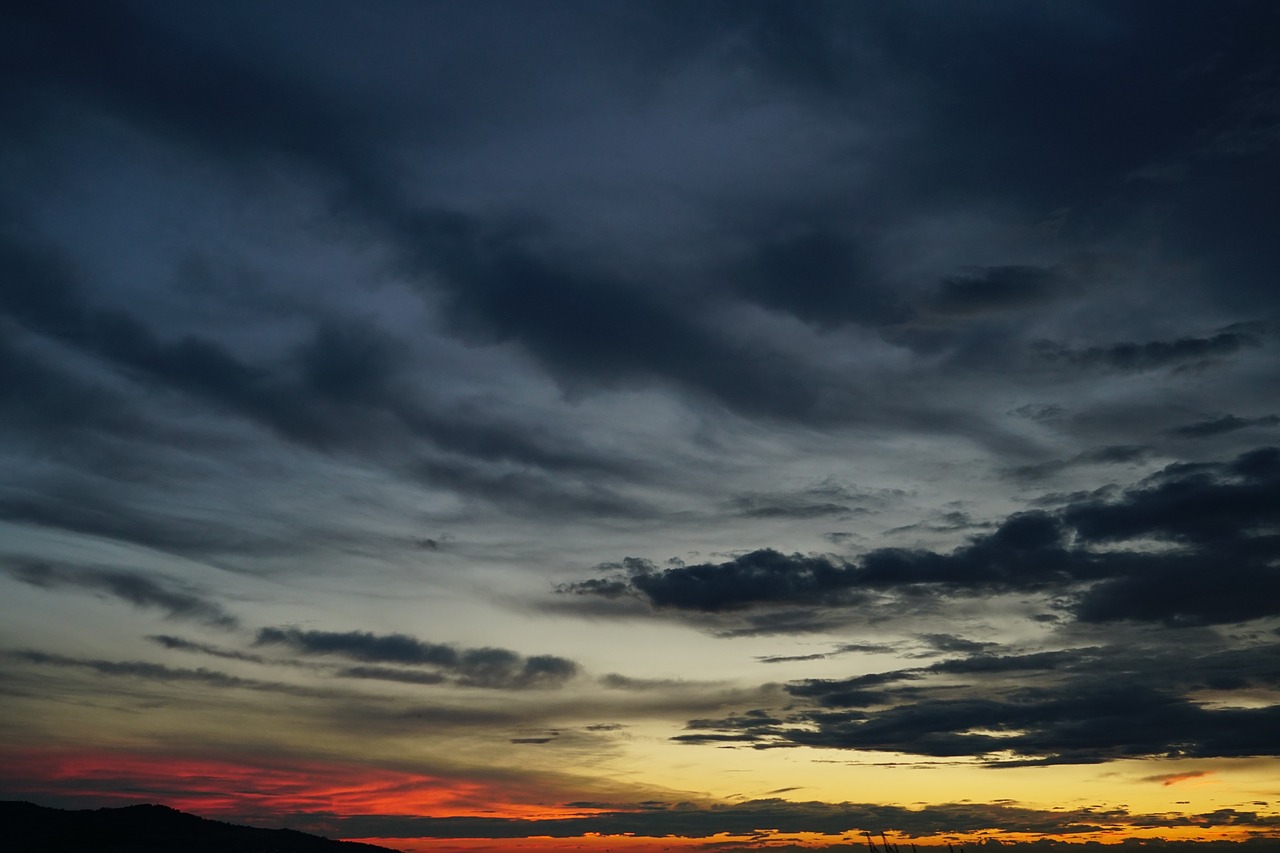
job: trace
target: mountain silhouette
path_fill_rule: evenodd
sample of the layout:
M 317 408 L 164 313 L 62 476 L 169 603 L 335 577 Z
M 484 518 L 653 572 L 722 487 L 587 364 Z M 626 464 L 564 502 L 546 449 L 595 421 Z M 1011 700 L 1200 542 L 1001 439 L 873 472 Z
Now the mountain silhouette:
M 293 830 L 255 828 L 206 819 L 160 805 L 145 805 L 72 811 L 45 807 L 26 802 L 0 801 L 0 848 L 9 853 L 186 853 L 389 853 L 389 848 L 353 842 L 341 842 Z

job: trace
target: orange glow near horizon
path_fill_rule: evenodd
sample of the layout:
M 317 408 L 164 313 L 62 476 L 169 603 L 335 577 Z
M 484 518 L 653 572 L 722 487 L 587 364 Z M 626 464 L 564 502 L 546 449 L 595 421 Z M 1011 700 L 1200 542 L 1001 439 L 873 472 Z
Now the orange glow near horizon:
M 522 838 L 476 839 L 466 838 L 347 838 L 341 840 L 354 841 L 386 847 L 406 853 L 505 853 L 512 850 L 521 853 L 556 853 L 560 851 L 626 851 L 630 853 L 657 853 L 675 850 L 694 850 L 706 846 L 759 841 L 756 836 L 722 834 L 706 837 L 666 836 L 662 837 L 587 834 L 582 836 L 564 837 L 533 836 Z
M 341 817 L 361 815 L 546 820 L 589 816 L 612 811 L 604 808 L 569 808 L 560 803 L 536 801 L 554 795 L 533 785 L 423 774 L 351 763 L 277 760 L 251 757 L 243 761 L 101 750 L 30 750 L 0 753 L 4 774 L 0 782 L 0 795 L 20 791 L 24 797 L 44 797 L 94 806 L 159 803 L 194 814 L 242 823 L 261 824 L 311 815 L 323 834 L 341 835 Z M 833 834 L 776 831 L 765 828 L 746 834 L 719 834 L 693 837 L 584 834 L 565 838 L 531 834 L 554 830 L 552 826 L 527 825 L 530 836 L 508 838 L 346 837 L 411 853 L 479 853 L 624 850 L 632 853 L 719 848 L 731 844 L 765 850 L 780 847 L 820 850 L 864 846 L 862 830 Z M 1183 841 L 1243 841 L 1261 834 L 1277 838 L 1273 829 L 1243 825 L 1212 825 L 1207 817 L 1172 826 L 1111 822 L 1092 832 L 1030 833 L 995 830 L 915 836 L 888 833 L 891 843 L 937 849 L 947 844 L 973 845 L 987 839 L 1009 842 L 1049 841 L 1116 844 L 1132 839 Z
M 355 837 L 342 839 L 377 845 L 409 853 L 554 853 L 558 851 L 627 851 L 631 853 L 658 853 L 666 851 L 707 849 L 714 850 L 737 844 L 754 849 L 767 850 L 778 847 L 811 849 L 817 851 L 855 847 L 865 848 L 864 835 L 854 832 L 832 835 L 817 833 L 780 833 L 765 830 L 749 835 L 723 833 L 706 837 L 611 835 L 590 834 L 568 837 L 533 836 L 520 838 L 415 838 Z M 1214 831 L 1199 827 L 1178 827 L 1161 829 L 1125 830 L 1063 834 L 1037 834 L 991 831 L 918 837 L 888 834 L 889 842 L 899 845 L 915 845 L 922 850 L 943 850 L 949 845 L 975 846 L 988 839 L 1008 843 L 1050 840 L 1075 844 L 1094 842 L 1106 845 L 1118 845 L 1130 839 L 1177 841 L 1246 841 L 1251 834 L 1243 829 Z M 880 845 L 878 834 L 874 840 Z

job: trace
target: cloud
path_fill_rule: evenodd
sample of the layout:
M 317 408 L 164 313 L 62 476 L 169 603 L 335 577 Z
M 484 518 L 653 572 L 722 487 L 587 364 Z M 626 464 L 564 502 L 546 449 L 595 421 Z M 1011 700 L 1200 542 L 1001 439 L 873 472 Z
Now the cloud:
M 432 685 L 444 683 L 447 679 L 441 673 L 391 667 L 373 666 L 344 667 L 336 672 L 338 676 L 348 678 L 378 680 L 423 685 Z
M 440 453 L 495 462 L 515 462 L 563 474 L 573 470 L 598 474 L 622 471 L 621 463 L 575 449 L 521 425 L 445 416 L 411 395 L 400 381 L 404 344 L 384 331 L 356 321 L 322 318 L 286 358 L 267 364 L 250 362 L 214 339 L 190 334 L 169 341 L 129 312 L 93 306 L 74 269 L 55 253 L 0 240 L 0 256 L 15 272 L 0 284 L 0 309 L 24 327 L 93 355 L 135 380 L 190 395 L 220 409 L 262 424 L 287 440 L 317 450 L 343 449 L 369 458 L 397 439 L 420 442 Z M 425 473 L 460 489 L 482 490 L 484 480 L 476 467 L 446 457 L 419 462 Z M 534 476 L 506 474 L 502 490 L 490 488 L 490 497 L 518 493 L 512 481 L 526 482 L 525 491 L 543 491 L 547 500 L 556 490 L 551 481 Z M 47 420 L 64 421 L 63 406 L 45 412 Z M 594 501 L 610 499 L 608 490 L 597 486 Z
M 916 837 L 987 831 L 1036 834 L 1078 834 L 1106 828 L 1224 825 L 1271 825 L 1274 820 L 1257 813 L 1225 809 L 1202 815 L 1145 814 L 1094 807 L 1040 810 L 1004 803 L 938 803 L 922 809 L 864 803 L 795 802 L 779 799 L 760 799 L 709 808 L 689 803 L 641 803 L 588 816 L 548 819 L 470 817 L 432 817 L 354 816 L 341 820 L 339 834 L 344 837 L 381 838 L 519 838 L 537 836 L 568 838 L 587 834 L 706 838 L 720 834 L 745 835 L 809 832 L 838 837 L 846 833 L 899 833 Z
M 727 507 L 735 514 L 748 518 L 764 519 L 777 518 L 809 519 L 816 518 L 849 518 L 873 513 L 901 496 L 900 490 L 884 489 L 878 491 L 848 487 L 829 480 L 807 488 L 791 491 L 752 492 L 735 495 L 726 502 Z
M 92 680 L 63 682 L 72 693 L 93 702 L 96 697 L 115 697 L 129 703 L 139 700 L 138 682 L 149 685 L 144 708 L 155 704 L 166 707 L 197 701 L 201 707 L 231 703 L 252 716 L 262 712 L 262 694 L 304 700 L 291 706 L 297 725 L 346 737 L 374 724 L 382 734 L 411 733 L 448 728 L 502 730 L 531 723 L 527 711 L 511 707 L 499 709 L 434 703 L 417 705 L 406 699 L 352 689 L 352 682 L 315 685 L 258 678 L 202 667 L 175 667 L 149 661 L 76 657 L 32 649 L 0 650 L 0 656 L 14 663 L 42 669 L 81 670 L 92 674 Z M 187 683 L 218 691 L 204 690 L 194 693 L 176 688 Z M 16 684 L 24 684 L 18 666 L 8 667 Z M 40 696 L 47 687 L 47 677 L 35 683 L 45 685 L 31 695 Z M 235 695 L 233 691 L 248 691 L 258 698 Z M 408 683 L 427 684 L 434 683 L 425 679 Z M 196 742 L 211 744 L 204 736 Z
M 1243 418 L 1233 415 L 1225 415 L 1220 417 L 1172 428 L 1168 432 L 1172 435 L 1182 438 L 1207 438 L 1253 427 L 1271 427 L 1280 425 L 1280 415 L 1267 415 L 1251 418 Z
M 920 635 L 919 639 L 925 642 L 934 653 L 959 653 L 973 654 L 980 653 L 999 645 L 991 642 L 980 642 L 949 634 L 934 633 Z
M 1245 348 L 1262 346 L 1262 339 L 1253 330 L 1221 331 L 1207 338 L 1181 338 L 1171 341 L 1128 342 L 1082 349 L 1070 349 L 1048 341 L 1038 343 L 1037 348 L 1040 355 L 1047 360 L 1085 369 L 1099 369 L 1126 372 L 1138 372 L 1170 367 L 1183 369 L 1211 364 L 1216 360 L 1236 353 Z
M 1233 649 L 1213 649 L 1193 654 L 1164 650 L 1097 647 L 1014 654 L 986 652 L 940 661 L 927 666 L 837 679 L 806 679 L 785 685 L 795 702 L 782 711 L 755 709 L 720 718 L 690 720 L 677 742 L 693 744 L 740 744 L 757 748 L 810 747 L 896 752 L 943 758 L 970 757 L 996 767 L 1088 763 L 1149 756 L 1182 757 L 1275 756 L 1278 748 L 1266 732 L 1280 720 L 1280 708 L 1207 707 L 1193 696 L 1229 675 L 1235 686 L 1274 689 L 1280 686 L 1274 643 Z M 1119 669 L 1127 673 L 1124 685 L 1117 685 L 1112 674 Z M 1151 782 L 1181 779 L 1176 775 L 1151 778 Z M 963 684 L 948 676 L 965 675 Z
M 655 606 L 697 610 L 716 611 L 769 601 L 820 600 L 852 586 L 851 567 L 829 558 L 782 554 L 769 548 L 750 553 L 721 564 L 700 564 L 659 570 L 650 563 L 633 563 L 629 586 L 644 596 Z M 580 593 L 593 591 L 570 584 L 566 591 Z
M 403 634 L 376 634 L 358 631 L 345 632 L 305 631 L 292 628 L 263 628 L 257 633 L 256 645 L 283 645 L 301 654 L 339 656 L 364 662 L 427 666 L 448 674 L 453 682 L 462 686 L 501 689 L 557 688 L 578 674 L 578 664 L 568 659 L 551 655 L 522 656 L 512 651 L 499 648 L 459 648 L 452 645 L 425 642 Z M 405 681 L 422 684 L 444 681 L 443 675 L 382 667 L 358 667 L 343 671 L 350 677 Z
M 288 539 L 297 524 L 322 524 L 312 518 L 281 525 L 290 511 L 277 504 L 248 518 L 224 514 L 218 487 L 239 489 L 258 467 L 254 444 L 265 438 L 234 423 L 240 417 L 323 457 L 287 465 L 295 478 L 313 464 L 371 465 L 418 488 L 537 515 L 649 513 L 653 510 L 615 487 L 632 465 L 626 459 L 583 450 L 581 443 L 477 407 L 441 406 L 399 383 L 401 364 L 391 365 L 399 341 L 359 321 L 324 321 L 276 359 L 248 359 L 210 338 L 189 335 L 172 339 L 125 312 L 98 307 L 68 266 L 32 250 L 13 250 L 15 275 L 0 283 L 0 310 L 17 321 L 0 333 L 0 352 L 14 351 L 1 369 L 12 380 L 0 393 L 14 395 L 9 450 L 26 463 L 13 466 L 13 488 L 0 495 L 0 518 L 140 544 L 150 548 L 227 563 L 251 553 L 259 557 L 297 553 L 297 542 Z M 362 537 L 358 548 L 388 550 L 388 538 L 342 523 L 309 537 L 316 548 Z M 68 354 L 97 384 L 47 363 L 51 352 Z M 214 482 L 196 498 L 174 500 L 210 477 Z M 22 345 L 9 346 L 8 330 L 17 328 Z M 33 462 L 47 456 L 66 472 Z M 183 406 L 155 403 L 185 397 Z M 24 280 L 23 263 L 38 269 Z
M 857 513 L 864 513 L 868 510 L 835 503 L 774 502 L 746 496 L 732 499 L 728 504 L 734 512 L 744 517 L 761 519 L 774 518 L 806 519 L 827 517 L 840 518 L 847 518 Z
M 813 654 L 793 655 L 767 656 L 757 656 L 756 660 L 762 663 L 770 663 L 768 664 L 799 662 L 825 659 L 830 656 L 828 653 L 811 653 Z
M 1184 782 L 1207 778 L 1215 775 L 1210 771 L 1190 771 L 1186 772 L 1154 775 L 1154 776 L 1143 777 L 1142 781 L 1157 782 L 1166 787 L 1178 784 Z
M 1014 310 L 1035 306 L 1055 297 L 1063 286 L 1060 276 L 1052 270 L 1027 266 L 1003 266 L 988 268 L 966 276 L 946 278 L 936 292 L 927 302 L 928 311 L 945 315 L 967 315 Z
M 101 676 L 133 678 L 162 682 L 195 682 L 218 688 L 237 688 L 299 694 L 309 696 L 318 695 L 316 691 L 286 684 L 236 676 L 219 671 L 202 668 L 177 668 L 144 661 L 118 661 L 78 658 L 32 650 L 18 650 L 7 653 L 11 658 L 37 666 L 90 669 Z
M 873 549 L 853 561 L 828 555 L 785 554 L 771 549 L 756 550 L 723 562 L 659 568 L 646 560 L 623 560 L 623 574 L 562 585 L 561 594 L 639 598 L 656 611 L 700 611 L 712 613 L 811 604 L 847 609 L 874 606 L 877 611 L 910 606 L 924 595 L 958 597 L 1017 592 L 1061 595 L 1077 620 L 1097 623 L 1127 620 L 1187 624 L 1220 624 L 1280 615 L 1280 573 L 1275 566 L 1276 544 L 1272 530 L 1280 517 L 1280 450 L 1260 447 L 1226 463 L 1174 463 L 1113 497 L 1084 494 L 1054 512 L 1035 510 L 1011 514 L 991 532 L 974 536 L 950 553 L 893 548 Z M 1153 540 L 1169 547 L 1149 547 Z
M 156 579 L 153 575 L 122 570 L 71 566 L 36 560 L 10 558 L 4 571 L 19 581 L 41 588 L 77 588 L 100 592 L 140 608 L 161 610 L 170 618 L 196 621 L 226 629 L 237 627 L 239 621 L 219 605 L 179 585 Z
M 1084 451 L 1068 459 L 1055 460 L 1012 468 L 1009 473 L 1015 478 L 1027 480 L 1036 480 L 1045 478 L 1071 468 L 1095 465 L 1133 464 L 1144 461 L 1152 451 L 1149 447 L 1130 445 L 1113 445 Z
M 167 649 L 202 654 L 225 659 L 243 661 L 253 663 L 268 663 L 267 659 L 261 656 L 239 651 L 225 649 L 169 635 L 148 635 L 146 639 Z
M 765 237 L 732 274 L 740 294 L 767 306 L 783 310 L 809 323 L 825 327 L 843 323 L 877 326 L 899 321 L 907 316 L 907 307 L 892 292 L 881 286 L 873 260 L 852 234 L 829 226 L 800 223 Z
M 700 690 L 710 686 L 719 686 L 724 682 L 698 681 L 689 681 L 677 679 L 654 679 L 630 677 L 617 673 L 607 673 L 598 679 L 599 683 L 607 689 L 636 692 L 651 692 L 692 691 Z
M 693 310 L 686 293 L 677 298 L 554 250 L 536 226 L 485 220 L 452 209 L 407 200 L 395 176 L 381 170 L 374 140 L 353 132 L 365 117 L 358 104 L 251 62 L 244 55 L 198 39 L 151 16 L 103 6 L 89 16 L 32 15 L 32 36 L 42 49 L 24 57 L 24 84 L 34 89 L 53 84 L 161 134 L 236 164 L 282 157 L 310 168 L 335 184 L 333 209 L 350 223 L 372 230 L 399 254 L 403 270 L 445 299 L 452 332 L 468 338 L 515 342 L 568 384 L 669 381 L 747 412 L 790 416 L 818 410 L 820 388 L 784 354 L 721 336 Z M 121 354 L 114 338 L 138 333 L 137 351 L 128 357 L 152 372 L 176 376 L 228 402 L 269 418 L 272 426 L 312 442 L 330 439 L 288 399 L 268 389 L 269 378 L 242 364 L 217 344 L 193 338 L 170 345 L 150 340 L 146 330 L 117 312 L 75 327 L 61 327 L 73 335 L 90 332 L 101 349 Z M 315 376 L 320 392 L 340 392 L 340 386 Z M 376 358 L 361 361 L 361 370 L 376 370 L 385 364 Z M 304 367 L 321 368 L 330 362 L 304 361 Z

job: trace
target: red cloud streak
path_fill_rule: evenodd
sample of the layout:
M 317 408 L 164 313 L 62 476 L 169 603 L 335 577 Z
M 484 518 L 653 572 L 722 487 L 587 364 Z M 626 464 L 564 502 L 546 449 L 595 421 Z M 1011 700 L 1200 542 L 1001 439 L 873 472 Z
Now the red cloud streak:
M 35 798 L 66 808 L 156 802 L 204 816 L 259 822 L 277 815 L 393 815 L 549 818 L 588 814 L 595 810 L 562 808 L 537 802 L 534 793 L 519 786 L 472 779 L 451 778 L 352 764 L 248 758 L 229 760 L 97 750 L 6 750 L 0 757 L 5 772 L 0 780 L 0 793 L 8 797 Z

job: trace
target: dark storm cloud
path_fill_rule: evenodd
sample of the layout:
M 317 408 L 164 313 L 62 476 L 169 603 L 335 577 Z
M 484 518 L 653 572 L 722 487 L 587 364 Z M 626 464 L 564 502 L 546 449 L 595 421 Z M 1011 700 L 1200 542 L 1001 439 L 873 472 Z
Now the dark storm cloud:
M 875 549 L 852 561 L 827 555 L 785 554 L 765 548 L 722 562 L 660 568 L 644 560 L 624 560 L 623 574 L 565 585 L 559 591 L 582 596 L 634 596 L 656 609 L 719 612 L 807 603 L 856 608 L 874 599 L 880 611 L 894 605 L 885 595 L 905 595 L 904 602 L 922 595 L 971 596 L 1005 592 L 1041 592 L 1067 596 L 1075 618 L 1085 622 L 1146 621 L 1174 624 L 1230 623 L 1280 614 L 1280 572 L 1275 564 L 1280 542 L 1273 530 L 1280 519 L 1280 449 L 1262 448 L 1241 455 L 1229 463 L 1176 463 L 1111 498 L 1085 495 L 1054 512 L 1036 510 L 1010 515 L 992 532 L 976 536 L 950 553 L 892 548 Z M 1177 547 L 1117 550 L 1115 544 L 1154 541 Z
M 73 566 L 34 560 L 9 558 L 2 561 L 7 574 L 25 583 L 42 588 L 77 588 L 103 593 L 141 608 L 159 609 L 171 618 L 197 621 L 223 628 L 235 628 L 239 621 L 218 604 L 175 584 L 158 580 L 154 575 L 115 569 Z
M 220 47 L 191 40 L 122 6 L 102 4 L 86 15 L 32 8 L 21 17 L 30 45 L 12 57 L 25 109 L 34 110 L 35 93 L 65 92 L 220 155 L 232 158 L 282 156 L 295 159 L 339 183 L 334 209 L 363 223 L 400 251 L 405 269 L 433 278 L 446 295 L 457 333 L 489 340 L 518 342 L 554 372 L 576 381 L 604 382 L 666 378 L 748 412 L 794 415 L 816 410 L 819 392 L 802 366 L 759 346 L 731 343 L 691 314 L 687 296 L 668 299 L 652 288 L 576 262 L 538 245 L 546 243 L 535 227 L 481 221 L 457 212 L 411 204 L 400 195 L 391 176 L 376 172 L 375 139 L 358 137 L 360 111 L 287 76 L 251 64 Z M 190 340 L 163 349 L 212 391 L 264 379 L 210 342 Z M 97 338 L 139 331 L 127 318 L 107 316 Z M 295 430 L 308 430 L 311 420 L 284 404 L 274 414 Z M 264 390 L 238 402 L 273 408 L 279 397 Z M 168 361 L 149 354 L 145 337 L 138 356 L 158 366 Z
M 589 259 L 555 230 L 549 213 L 473 214 L 410 198 L 390 162 L 386 138 L 405 121 L 389 104 L 426 116 L 433 128 L 470 129 L 495 119 L 482 104 L 540 93 L 520 64 L 543 67 L 524 45 L 504 60 L 511 89 L 492 93 L 490 75 L 453 73 L 457 94 L 392 86 L 378 98 L 361 98 L 355 81 L 328 88 L 235 42 L 241 8 L 207 29 L 147 6 L 54 4 L 27 7 L 16 15 L 23 42 L 12 53 L 8 108 L 33 133 L 55 121 L 53 104 L 77 104 L 124 117 L 137 126 L 238 166 L 284 159 L 308 169 L 331 192 L 332 212 L 391 250 L 423 291 L 443 298 L 450 330 L 466 338 L 517 344 L 568 386 L 663 383 L 753 416 L 807 420 L 885 419 L 914 426 L 956 424 L 955 417 L 920 417 L 928 401 L 915 398 L 902 411 L 851 388 L 851 377 L 830 375 L 820 364 L 724 328 L 713 289 L 670 288 Z M 1055 9 L 1013 14 L 857 10 L 832 4 L 797 12 L 754 5 L 710 4 L 703 10 L 626 18 L 628 55 L 659 72 L 704 54 L 717 56 L 716 74 L 752 81 L 747 103 L 768 92 L 797 108 L 857 123 L 840 105 L 902 103 L 901 80 L 913 80 L 923 113 L 904 122 L 920 133 L 882 153 L 881 167 L 856 194 L 857 208 L 873 208 L 891 192 L 908 199 L 1031 195 L 1046 214 L 1086 190 L 1109 190 L 1172 137 L 1190 140 L 1214 117 L 1223 92 L 1247 78 L 1263 47 L 1244 21 L 1204 31 L 1183 12 L 1162 16 L 1175 48 L 1158 48 L 1142 37 L 1146 12 L 1088 7 L 1075 15 Z M 876 248 L 886 225 L 839 204 L 761 199 L 743 207 L 731 177 L 706 193 L 739 251 L 716 267 L 727 292 L 822 327 L 843 323 L 883 326 L 905 318 L 898 283 L 886 279 Z M 204 374 L 205 390 L 260 416 L 287 435 L 332 442 L 323 429 L 342 423 L 266 386 L 269 378 L 211 341 L 189 340 L 150 348 Z M 1038 303 L 1054 292 L 1054 267 L 997 263 L 946 277 L 931 304 L 940 314 L 988 313 Z M 343 335 L 325 335 L 301 360 L 314 394 L 350 405 L 384 379 L 385 352 Z M 1135 368 L 1226 352 L 1246 342 L 1238 333 L 1079 351 L 1060 344 L 1061 358 Z M 1232 56 L 1179 98 L 1150 96 L 1186 64 L 1181 54 Z M 582 25 L 619 37 L 624 27 L 616 16 L 586 14 Z M 1086 143 L 1100 121 L 1128 130 L 1109 147 Z M 815 158 L 795 165 L 809 179 L 842 164 Z M 990 58 L 1004 52 L 1035 71 L 1014 76 Z M 1096 68 L 1079 65 L 1081 45 L 1107 59 Z M 306 31 L 315 48 L 340 34 L 320 27 Z M 557 40 L 575 38 L 535 19 L 530 25 Z M 1028 30 L 1045 41 L 1034 53 L 1025 50 Z M 467 26 L 464 15 L 442 15 L 445 25 Z M 326 78 L 342 72 L 312 55 Z M 865 50 L 849 49 L 850 32 L 866 40 Z M 427 63 L 423 74 L 459 70 Z M 375 62 L 372 80 L 388 70 Z M 468 100 L 468 85 L 485 94 Z
M 560 686 L 578 673 L 578 664 L 565 658 L 549 655 L 522 656 L 510 650 L 498 648 L 459 648 L 452 645 L 425 642 L 403 634 L 382 635 L 359 631 L 345 632 L 303 631 L 291 628 L 265 628 L 258 632 L 256 645 L 282 645 L 302 654 L 337 656 L 377 664 L 422 665 L 446 672 L 454 682 L 462 686 L 501 689 L 551 688 Z M 382 667 L 359 667 L 346 672 L 350 677 L 436 683 L 402 670 Z
M 419 438 L 448 455 L 406 463 L 401 454 L 389 462 L 428 483 L 513 506 L 585 512 L 634 512 L 637 507 L 600 482 L 578 488 L 571 478 L 544 476 L 539 469 L 597 475 L 621 470 L 618 462 L 571 449 L 571 443 L 521 423 L 503 424 L 462 417 L 417 400 L 396 383 L 402 362 L 399 342 L 368 326 L 324 320 L 284 363 L 255 364 L 214 339 L 188 335 L 169 341 L 128 312 L 96 304 L 69 264 L 51 249 L 7 238 L 3 245 L 7 275 L 0 287 L 0 309 L 26 328 L 78 348 L 142 382 L 182 392 L 263 424 L 284 438 L 315 448 L 379 451 Z M 298 79 L 278 76 L 212 44 L 197 44 L 151 20 L 138 9 L 103 3 L 88 9 L 57 3 L 20 12 L 20 26 L 30 41 L 8 57 L 18 71 L 8 89 L 10 107 L 36 124 L 47 117 L 42 108 L 51 92 L 126 115 L 143 126 L 235 160 L 281 154 L 339 178 L 361 212 L 414 243 L 422 234 L 400 234 L 399 228 L 426 225 L 455 259 L 467 255 L 465 245 L 451 248 L 445 232 L 457 216 L 414 214 L 385 194 L 387 187 L 365 170 L 368 139 L 352 142 L 352 114 Z M 54 502 L 10 501 L 7 516 L 190 551 L 191 543 L 167 530 L 137 530 L 126 519 L 94 518 Z M 81 393 L 69 382 L 49 382 L 49 371 L 6 360 L 6 368 L 41 393 L 20 395 L 23 402 L 45 402 L 33 417 L 65 426 L 67 408 L 84 421 L 94 395 Z M 487 471 L 490 462 L 531 466 L 531 470 Z M 467 243 L 469 230 L 455 236 Z
M 735 342 L 700 315 L 710 310 L 686 293 L 667 297 L 660 290 L 576 262 L 539 247 L 538 235 L 504 227 L 493 227 L 455 215 L 443 220 L 411 214 L 400 225 L 399 242 L 414 249 L 408 262 L 421 271 L 437 274 L 448 298 L 455 333 L 483 341 L 519 343 L 554 374 L 570 384 L 614 386 L 662 381 L 714 399 L 744 414 L 791 418 L 822 416 L 827 381 L 806 364 L 771 349 L 765 341 Z
M 354 106 L 320 98 L 300 81 L 221 50 L 215 43 L 185 44 L 191 39 L 128 11 L 105 5 L 90 20 L 70 22 L 32 12 L 28 26 L 47 49 L 18 55 L 22 81 L 37 91 L 50 85 L 222 154 L 293 157 L 339 182 L 338 209 L 355 216 L 401 250 L 406 267 L 429 275 L 445 294 L 459 333 L 520 344 L 563 379 L 596 383 L 660 379 L 717 399 L 744 413 L 801 418 L 853 413 L 850 402 L 830 397 L 835 385 L 811 364 L 796 362 L 755 342 L 748 346 L 733 342 L 690 310 L 687 293 L 673 300 L 658 289 L 570 260 L 532 227 L 483 222 L 455 212 L 416 206 L 402 198 L 365 150 L 371 142 L 353 133 Z M 866 285 L 848 237 L 823 225 L 762 243 L 761 255 L 745 265 L 765 278 L 745 290 L 756 295 L 792 294 L 784 308 L 804 318 L 829 317 L 884 322 L 896 316 L 881 286 Z M 944 303 L 1009 300 L 1014 278 L 1035 278 L 1022 267 L 992 268 L 981 281 L 955 283 Z M 187 341 L 181 351 L 213 372 L 212 383 L 249 380 L 250 374 L 207 342 Z M 287 403 L 272 414 L 271 425 L 296 432 L 314 428 L 314 412 Z M 771 28 L 750 29 L 762 43 L 750 60 L 800 82 L 769 48 Z M 855 79 L 834 71 L 809 82 Z M 122 34 L 107 47 L 97 39 L 103 31 Z M 258 407 L 282 397 L 264 390 Z
M 1267 270 L 1276 268 L 1276 243 L 1262 236 L 1267 223 L 1275 221 L 1280 171 L 1273 130 L 1277 85 L 1272 47 L 1264 35 L 1277 25 L 1277 11 L 1266 4 L 1240 2 L 1210 24 L 1193 4 L 1055 4 L 1030 7 L 999 3 L 979 9 L 903 4 L 886 9 L 817 3 L 799 11 L 776 7 L 750 7 L 747 45 L 757 69 L 833 111 L 873 109 L 897 84 L 920 110 L 893 118 L 919 123 L 920 132 L 899 136 L 875 161 L 881 181 L 854 193 L 862 208 L 1010 205 L 1051 222 L 1064 245 L 1096 233 L 1148 232 L 1143 217 L 1159 216 L 1158 232 L 1171 235 L 1194 256 L 1231 271 L 1216 298 L 1233 308 L 1270 314 L 1276 305 Z M 1145 346 L 1137 339 L 1113 351 L 1103 347 L 1085 357 L 1106 366 L 1163 362 L 1181 347 Z M 1135 178 L 1147 168 L 1170 160 L 1178 164 L 1179 180 L 1160 185 Z M 1085 67 L 1081 54 L 1098 59 Z
M 190 335 L 168 341 L 125 311 L 95 307 L 73 269 L 54 254 L 0 241 L 0 255 L 11 271 L 0 283 L 0 310 L 26 329 L 80 349 L 147 387 L 182 393 L 263 425 L 285 439 L 318 450 L 347 450 L 430 484 L 520 508 L 614 514 L 637 511 L 637 502 L 619 496 L 604 480 L 629 470 L 624 463 L 569 447 L 564 440 L 522 424 L 458 417 L 417 399 L 400 384 L 400 342 L 365 324 L 324 320 L 284 361 L 268 364 L 250 363 L 214 340 Z M 31 436 L 77 423 L 136 437 L 155 431 L 142 420 L 123 416 L 125 404 L 25 357 L 5 363 L 16 383 L 7 389 L 29 416 Z M 117 500 L 108 500 L 104 513 L 57 501 L 12 498 L 0 501 L 0 512 L 7 517 L 102 534 L 185 551 L 207 549 L 218 537 L 143 513 L 135 520 Z M 424 455 L 436 451 L 436 458 L 404 459 L 418 441 Z M 597 478 L 590 484 L 578 484 L 573 473 Z M 404 448 L 384 459 L 387 447 Z M 92 461 L 102 467 L 101 452 Z
M 127 312 L 95 306 L 73 269 L 53 253 L 19 246 L 0 241 L 0 256 L 10 271 L 0 284 L 0 310 L 24 327 L 95 355 L 131 376 L 189 394 L 256 420 L 291 440 L 320 449 L 356 445 L 385 436 L 388 426 L 427 438 L 444 449 L 496 460 L 512 459 L 552 468 L 584 467 L 609 468 L 606 460 L 539 447 L 536 431 L 441 418 L 407 400 L 396 380 L 400 371 L 399 342 L 371 326 L 352 322 L 322 321 L 284 364 L 262 365 L 249 363 L 216 341 L 191 335 L 168 342 Z M 52 420 L 63 414 L 54 410 Z
M 800 702 L 778 712 L 756 709 L 722 718 L 690 720 L 678 743 L 737 743 L 758 748 L 807 746 L 907 753 L 935 757 L 975 756 L 997 766 L 1102 762 L 1144 756 L 1191 757 L 1273 756 L 1280 754 L 1280 743 L 1271 732 L 1280 710 L 1274 706 L 1259 708 L 1207 707 L 1196 693 L 1226 696 L 1246 688 L 1273 690 L 1280 685 L 1276 644 L 1223 649 L 1100 647 L 1008 654 L 991 651 L 941 661 L 922 667 L 863 675 L 841 680 L 813 679 L 789 683 L 786 690 Z M 1124 685 L 1115 683 L 1116 671 L 1126 672 Z M 963 685 L 946 676 L 964 675 Z

